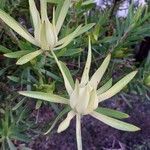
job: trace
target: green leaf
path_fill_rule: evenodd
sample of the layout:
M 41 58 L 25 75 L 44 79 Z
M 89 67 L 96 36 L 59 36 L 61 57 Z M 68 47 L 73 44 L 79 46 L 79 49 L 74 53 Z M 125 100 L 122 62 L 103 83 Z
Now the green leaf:
M 93 0 L 86 0 L 86 1 L 82 3 L 82 6 L 90 5 L 91 4 L 95 4 L 95 1 Z
M 30 54 L 25 55 L 18 60 L 16 64 L 18 65 L 22 65 L 30 61 L 39 55 L 43 53 L 43 51 L 41 50 L 37 50 L 37 51 L 29 53 Z
M 91 115 L 95 118 L 110 126 L 119 130 L 125 131 L 129 131 L 132 132 L 140 130 L 141 129 L 131 124 L 127 123 L 124 122 L 110 117 L 104 115 L 96 112 L 92 112 Z
M 77 37 L 82 34 L 86 32 L 92 28 L 95 24 L 96 23 L 92 23 L 88 24 L 80 28 L 79 32 L 77 33 L 75 37 Z
M 19 58 L 31 52 L 32 51 L 22 50 L 20 51 L 18 51 L 4 54 L 5 57 L 12 58 Z
M 2 76 L 7 70 L 10 66 L 7 67 L 0 70 L 0 76 Z
M 12 51 L 1 45 L 0 46 L 0 53 L 8 53 L 12 52 Z
M 24 102 L 26 98 L 27 97 L 24 98 L 15 105 L 12 109 L 14 111 L 18 109 Z
M 10 150 L 17 150 L 17 149 L 10 139 L 8 138 L 7 137 L 7 142 L 9 146 Z
M 120 112 L 120 111 L 113 110 L 108 108 L 106 108 L 100 107 L 96 109 L 96 113 L 97 112 L 104 115 L 115 118 L 120 119 L 128 118 L 130 116 L 128 114 Z
M 111 79 L 104 84 L 104 85 L 97 90 L 97 95 L 99 95 L 105 92 L 110 88 L 111 88 L 112 84 L 112 77 Z
M 63 80 L 59 77 L 53 73 L 49 71 L 42 69 L 40 69 L 41 72 L 46 75 L 56 80 L 56 81 L 63 82 Z
M 62 0 L 47 0 L 48 3 L 53 3 L 57 4 Z
M 70 48 L 64 48 L 59 51 L 57 51 L 58 53 L 57 52 L 57 57 L 66 56 L 64 57 L 72 56 L 76 56 L 80 54 L 78 53 L 80 53 L 84 50 L 82 48 L 78 48 L 74 49 Z
M 51 132 L 53 128 L 54 128 L 56 124 L 62 117 L 64 115 L 72 109 L 69 107 L 67 107 L 63 109 L 59 114 L 54 121 L 51 126 L 45 134 L 45 135 Z
M 96 87 L 96 89 L 103 76 L 106 71 L 106 69 L 107 69 L 111 58 L 111 54 L 109 54 L 105 59 L 101 65 L 96 72 L 95 72 L 90 81 L 90 85 L 91 83 L 92 87 Z
M 69 7 L 71 3 L 71 0 L 65 0 L 63 5 L 60 11 L 58 19 L 56 23 L 56 27 L 57 33 L 58 34 L 63 24 L 67 14 Z
M 27 97 L 38 99 L 46 101 L 51 102 L 57 103 L 68 104 L 68 99 L 62 97 L 51 93 L 47 93 L 34 91 L 20 91 L 19 94 L 20 94 Z
M 28 41 L 33 44 L 37 46 L 39 46 L 37 42 L 31 34 L 17 22 L 10 16 L 2 10 L 0 10 L 0 18 L 11 28 L 20 35 Z
M 74 85 L 75 87 L 74 81 L 70 72 L 68 68 L 67 67 L 63 62 L 59 61 L 64 72 L 64 73 L 66 76 L 69 82 L 73 89 L 74 89 Z
M 99 102 L 101 102 L 105 100 L 110 98 L 115 95 L 123 89 L 134 77 L 137 73 L 137 71 L 134 71 L 130 73 L 120 80 L 108 90 L 105 92 L 99 95 L 98 96 Z
M 73 56 L 78 54 L 82 52 L 84 50 L 81 48 L 77 48 L 75 49 L 67 49 L 63 55 L 64 56 Z
M 82 75 L 81 82 L 82 85 L 86 85 L 89 80 L 89 74 L 91 63 L 92 55 L 91 44 L 91 40 L 89 36 L 89 43 L 88 50 L 88 54 L 86 64 Z
M 17 83 L 20 81 L 20 78 L 15 76 L 7 76 L 9 80 L 10 80 Z

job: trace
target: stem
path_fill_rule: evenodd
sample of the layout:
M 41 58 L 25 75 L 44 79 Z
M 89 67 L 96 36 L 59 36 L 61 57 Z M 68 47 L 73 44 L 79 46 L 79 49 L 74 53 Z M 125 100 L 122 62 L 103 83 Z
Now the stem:
M 81 128 L 81 116 L 78 114 L 76 114 L 76 134 L 77 146 L 78 150 L 82 150 L 82 141 Z
M 60 64 L 58 59 L 53 50 L 51 50 L 52 55 L 54 58 L 62 74 L 64 74 Z

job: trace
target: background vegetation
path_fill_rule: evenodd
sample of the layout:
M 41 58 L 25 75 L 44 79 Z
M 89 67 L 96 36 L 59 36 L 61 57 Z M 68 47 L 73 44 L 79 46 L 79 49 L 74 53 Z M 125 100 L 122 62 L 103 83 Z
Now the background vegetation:
M 58 51 L 57 56 L 63 60 L 71 71 L 75 79 L 81 74 L 86 61 L 88 40 L 88 35 L 92 36 L 92 48 L 93 54 L 92 58 L 93 73 L 108 53 L 112 52 L 113 57 L 106 76 L 103 81 L 107 81 L 113 74 L 114 82 L 117 81 L 119 76 L 123 76 L 133 70 L 138 69 L 138 74 L 132 81 L 118 96 L 114 97 L 115 101 L 110 101 L 103 104 L 118 110 L 125 110 L 132 116 L 129 121 L 136 124 L 141 127 L 141 131 L 137 133 L 123 133 L 110 128 L 87 117 L 83 122 L 83 129 L 85 142 L 84 149 L 110 149 L 117 148 L 146 150 L 150 149 L 150 121 L 149 117 L 150 113 L 149 109 L 150 103 L 150 57 L 149 53 L 150 47 L 150 14 L 149 1 L 147 7 L 141 7 L 135 8 L 131 3 L 128 15 L 125 19 L 116 17 L 116 12 L 121 2 L 116 0 L 112 5 L 103 10 L 99 9 L 92 1 L 81 1 L 72 1 L 73 5 L 70 9 L 68 14 L 62 31 L 61 36 L 66 35 L 76 28 L 80 24 L 97 23 L 92 29 L 75 40 L 65 48 Z M 57 149 L 76 149 L 76 144 L 73 137 L 74 133 L 74 121 L 71 129 L 66 133 L 56 134 L 56 127 L 47 135 L 43 135 L 50 127 L 57 116 L 63 108 L 62 106 L 39 101 L 35 101 L 25 97 L 20 96 L 16 91 L 25 90 L 35 90 L 47 92 L 57 92 L 62 94 L 64 88 L 63 84 L 63 80 L 54 59 L 46 59 L 45 56 L 41 56 L 26 64 L 21 66 L 16 66 L 16 59 L 5 58 L 3 54 L 20 50 L 33 50 L 34 48 L 31 44 L 25 41 L 21 38 L 0 20 L 0 93 L 0 143 L 1 149 L 24 149 Z M 24 26 L 33 34 L 28 7 L 28 1 L 24 0 L 0 0 L 0 8 L 4 10 L 12 16 Z M 48 13 L 52 14 L 52 6 L 56 5 L 60 5 L 61 1 L 55 1 L 49 0 Z M 37 0 L 37 7 L 40 1 Z M 84 126 L 89 123 L 86 128 Z M 97 137 L 94 133 L 98 133 Z M 89 138 L 86 138 L 87 134 Z

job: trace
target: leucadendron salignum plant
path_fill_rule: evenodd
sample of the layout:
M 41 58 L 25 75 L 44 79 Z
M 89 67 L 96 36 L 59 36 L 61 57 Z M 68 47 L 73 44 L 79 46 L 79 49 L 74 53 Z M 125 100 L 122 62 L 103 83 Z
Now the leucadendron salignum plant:
M 71 119 L 75 117 L 76 117 L 76 135 L 78 150 L 82 150 L 81 129 L 81 118 L 85 115 L 90 115 L 95 118 L 114 128 L 125 131 L 135 131 L 140 130 L 139 128 L 133 125 L 119 120 L 120 119 L 128 118 L 129 116 L 127 114 L 114 110 L 101 107 L 98 107 L 99 103 L 100 103 L 110 98 L 115 95 L 123 89 L 133 78 L 136 75 L 137 71 L 134 71 L 130 73 L 123 78 L 119 81 L 116 84 L 112 85 L 112 80 L 111 78 L 108 82 L 98 89 L 98 85 L 100 82 L 104 74 L 108 67 L 111 58 L 111 54 L 108 54 L 108 55 L 103 62 L 96 72 L 93 75 L 89 80 L 89 75 L 91 63 L 92 54 L 91 49 L 91 43 L 89 38 L 89 47 L 87 60 L 83 73 L 80 83 L 77 79 L 74 85 L 73 80 L 69 71 L 66 67 L 65 64 L 58 60 L 54 52 L 52 50 L 52 53 L 58 65 L 64 79 L 65 86 L 68 94 L 69 95 L 69 99 L 56 95 L 49 93 L 49 94 L 41 92 L 31 91 L 24 91 L 18 92 L 22 95 L 29 97 L 43 100 L 51 102 L 59 103 L 69 105 L 70 109 L 66 118 L 59 126 L 57 132 L 59 133 L 65 130 L 69 127 Z
M 71 4 L 71 0 L 65 0 L 63 5 L 59 13 L 58 17 L 56 17 L 55 10 L 55 8 L 53 8 L 53 18 L 51 22 L 49 20 L 47 12 L 47 0 L 40 0 L 40 14 L 36 7 L 34 0 L 29 0 L 29 6 L 32 20 L 34 29 L 34 37 L 22 26 L 17 22 L 10 16 L 2 10 L 0 10 L 0 19 L 1 19 L 10 27 L 21 36 L 28 41 L 39 48 L 40 49 L 33 52 L 29 51 L 23 51 L 25 50 L 5 54 L 6 57 L 13 58 L 16 56 L 17 59 L 19 57 L 17 56 L 22 56 L 17 62 L 18 66 L 26 63 L 43 53 L 48 52 L 46 51 L 58 50 L 63 48 L 67 46 L 73 39 L 87 31 L 94 26 L 94 23 L 91 23 L 84 26 L 80 25 L 71 33 L 69 34 L 65 37 L 59 40 L 58 38 L 60 31 L 62 27 L 67 14 L 69 8 Z

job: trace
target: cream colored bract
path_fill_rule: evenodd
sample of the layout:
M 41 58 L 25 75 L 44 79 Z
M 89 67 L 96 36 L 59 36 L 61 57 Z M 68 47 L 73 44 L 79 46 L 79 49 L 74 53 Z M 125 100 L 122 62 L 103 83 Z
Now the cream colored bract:
M 29 54 L 25 55 L 18 60 L 16 64 L 20 65 L 24 64 L 41 54 L 46 51 L 57 50 L 61 49 L 68 45 L 73 39 L 87 31 L 94 26 L 94 23 L 88 24 L 84 26 L 80 25 L 71 33 L 69 34 L 65 37 L 59 40 L 58 39 L 59 34 L 62 27 L 72 0 L 65 0 L 63 5 L 60 11 L 58 18 L 56 18 L 55 12 L 55 8 L 53 8 L 53 17 L 52 22 L 50 22 L 47 13 L 47 1 L 45 0 L 40 0 L 40 4 L 41 8 L 40 9 L 40 14 L 36 7 L 34 0 L 29 0 L 29 7 L 34 29 L 34 36 L 33 36 L 22 26 L 11 17 L 2 10 L 0 10 L 0 18 L 17 33 L 24 38 L 29 42 L 40 48 L 39 49 L 38 52 L 30 52 Z M 14 55 L 14 53 L 9 53 L 4 55 L 7 57 L 12 58 L 12 55 Z
M 92 54 L 91 51 L 91 47 L 90 38 L 89 41 L 89 47 L 87 60 L 80 83 L 76 79 L 76 84 L 72 83 L 73 80 L 69 71 L 63 63 L 58 60 L 54 52 L 52 50 L 52 53 L 56 61 L 63 76 L 65 84 L 65 86 L 69 96 L 69 99 L 66 99 L 59 96 L 55 97 L 51 94 L 47 94 L 42 92 L 29 91 L 26 91 L 18 92 L 22 95 L 29 97 L 35 98 L 52 102 L 60 103 L 70 105 L 68 106 L 72 108 L 71 109 L 66 118 L 59 126 L 58 129 L 58 133 L 59 133 L 65 130 L 69 127 L 71 119 L 72 120 L 76 115 L 76 136 L 78 148 L 78 150 L 82 150 L 81 129 L 81 118 L 85 115 L 90 115 L 95 118 L 101 121 L 114 128 L 125 131 L 135 131 L 139 130 L 139 128 L 131 124 L 123 122 L 117 119 L 122 119 L 130 117 L 127 114 L 110 109 L 106 108 L 98 107 L 98 104 L 103 101 L 109 98 L 110 98 L 122 90 L 133 78 L 136 75 L 137 71 L 134 71 L 130 73 L 123 78 L 119 81 L 116 84 L 112 85 L 112 80 L 111 78 L 108 82 L 98 89 L 98 85 L 100 82 L 109 64 L 111 58 L 111 54 L 108 54 L 108 55 L 105 59 L 101 65 L 93 75 L 90 79 L 89 74 L 90 70 Z

